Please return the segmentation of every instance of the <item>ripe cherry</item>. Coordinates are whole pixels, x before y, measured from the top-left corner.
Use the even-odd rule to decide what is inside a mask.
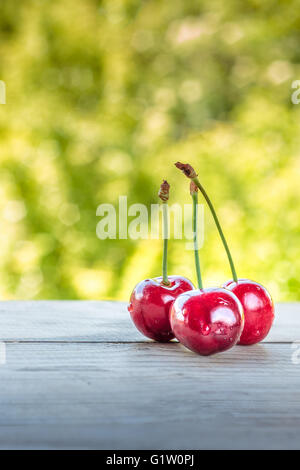
[[[175,299],[181,294],[194,288],[193,284],[186,278],[178,276],[168,276],[170,285],[164,285],[162,276],[152,279],[147,279],[142,281],[136,286],[131,295],[130,302],[128,309],[135,325],[140,332],[151,339],[162,342],[167,342],[173,339],[174,335],[171,329],[169,318],[170,307]]]
[[[244,324],[242,307],[237,297],[228,290],[221,288],[213,288],[211,289],[206,289],[190,291],[180,295],[175,301],[171,307],[170,318],[171,326],[176,338],[185,346],[191,350],[202,355],[210,355],[227,350],[235,345],[239,340]]]
[[[173,332],[178,340],[185,346],[193,351],[203,355],[209,355],[227,350],[235,345],[239,339],[243,328],[244,319],[242,306],[236,296],[228,290],[221,288],[203,289],[201,275],[198,250],[197,233],[197,210],[198,198],[196,185],[192,182],[191,185],[191,193],[193,200],[193,223],[194,245],[195,261],[199,290],[195,290],[183,293],[176,299],[171,308],[170,315],[170,321]]]
[[[245,318],[245,325],[240,339],[239,344],[244,345],[249,345],[257,343],[263,340],[269,332],[273,323],[274,317],[274,305],[271,297],[267,290],[263,286],[256,282],[245,279],[239,279],[238,282],[228,281],[224,286],[236,295],[240,301],[243,307]]]
[[[178,276],[167,276],[167,269],[168,230],[168,211],[167,203],[169,196],[169,184],[165,180],[160,187],[159,196],[162,200],[163,212],[164,236],[163,259],[163,276],[152,279],[146,279],[137,284],[131,295],[130,302],[128,309],[135,325],[140,332],[151,339],[162,342],[167,342],[174,338],[169,319],[170,307],[177,296],[194,288],[193,284],[186,278]]]

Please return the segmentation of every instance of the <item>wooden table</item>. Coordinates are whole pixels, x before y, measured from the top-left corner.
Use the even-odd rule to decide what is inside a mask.
[[[124,303],[108,302],[43,301],[39,302],[0,302],[0,341],[5,342],[0,351],[6,346],[6,364],[0,365],[0,448],[29,448],[131,449],[239,449],[244,448],[281,449],[300,448],[300,352],[300,304],[278,304],[273,329],[264,343],[250,347],[237,346],[228,352],[206,358],[193,354],[177,343],[159,344],[146,340],[132,325]]]

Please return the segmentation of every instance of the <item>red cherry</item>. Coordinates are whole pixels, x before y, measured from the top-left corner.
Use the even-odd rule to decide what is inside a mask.
[[[271,297],[267,290],[260,284],[250,280],[244,279],[239,279],[237,283],[231,280],[227,282],[224,286],[236,295],[240,301],[244,309],[245,321],[244,329],[240,339],[239,344],[244,345],[249,345],[257,343],[261,341],[266,337],[270,330],[274,319],[274,305]]]
[[[162,284],[163,278],[159,277],[152,279],[147,279],[140,282],[134,289],[131,295],[130,302],[128,309],[135,325],[140,332],[151,339],[161,342],[167,342],[173,339],[174,335],[171,329],[169,318],[170,307],[174,300],[181,294],[194,288],[193,284],[186,278],[178,276],[168,276],[169,286]]]
[[[175,336],[184,346],[195,352],[205,356],[224,351],[234,346],[239,340],[243,327],[244,321],[242,305],[234,294],[223,288],[209,288],[211,289],[196,290],[187,292],[177,297],[171,308],[170,315],[171,326]]]

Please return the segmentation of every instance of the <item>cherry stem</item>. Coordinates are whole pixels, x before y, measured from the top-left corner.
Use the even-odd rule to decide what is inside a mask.
[[[238,282],[238,278],[230,251],[218,218],[212,203],[204,188],[203,187],[197,177],[191,178],[193,182],[194,182],[201,192],[205,199],[209,207],[213,217],[220,236],[226,252],[228,258],[232,273],[233,279],[236,282]]]
[[[170,186],[166,180],[164,180],[161,185],[158,194],[159,197],[162,201],[163,221],[163,250],[162,275],[163,279],[162,284],[169,286],[170,284],[167,274],[167,267],[168,245],[169,232],[168,215],[168,206],[169,192]]]
[[[198,286],[199,290],[203,290],[203,285],[202,281],[200,263],[199,257],[198,242],[198,194],[196,190],[195,192],[191,192],[191,194],[193,202],[193,231],[194,253],[195,263],[197,278]]]
[[[163,284],[166,285],[170,285],[170,283],[168,279],[167,270],[168,248],[169,227],[168,226],[168,206],[167,202],[163,202],[162,204],[163,214],[163,240],[164,238],[163,245],[163,264],[162,262]]]

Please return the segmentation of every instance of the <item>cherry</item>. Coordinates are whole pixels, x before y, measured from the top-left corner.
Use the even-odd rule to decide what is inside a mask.
[[[202,355],[209,355],[227,350],[235,345],[239,339],[243,328],[244,319],[242,306],[237,297],[228,290],[221,288],[203,289],[198,249],[197,232],[197,223],[198,189],[195,184],[191,181],[191,194],[193,201],[193,230],[195,262],[199,290],[195,290],[183,293],[175,300],[171,308],[170,315],[170,321],[173,332],[178,340],[189,349]]]
[[[196,172],[191,165],[178,162],[175,165],[199,188],[209,207],[213,217],[228,258],[232,273],[233,280],[228,282],[224,286],[236,295],[242,304],[244,311],[245,321],[244,330],[241,336],[239,344],[248,345],[256,343],[264,339],[270,330],[274,319],[274,307],[272,299],[267,290],[261,285],[253,281],[245,279],[238,279],[232,257],[218,218],[212,203],[205,190],[198,179]]]
[[[236,296],[229,291],[223,288],[213,288],[209,289],[193,290],[182,294],[176,299],[171,308],[170,315],[170,320],[171,326],[176,338],[185,346],[191,350],[202,355],[209,355],[227,350],[232,347],[238,342],[243,328],[244,321],[242,306]]]
[[[224,286],[236,295],[240,301],[243,307],[245,318],[245,325],[240,339],[239,344],[244,345],[249,345],[257,343],[261,341],[266,337],[270,330],[274,319],[274,305],[271,297],[267,290],[263,286],[256,282],[245,279],[239,279],[238,282],[232,281],[228,281]]]
[[[171,329],[169,318],[170,306],[177,296],[194,288],[193,284],[186,278],[178,276],[167,276],[168,226],[168,212],[167,202],[169,198],[169,184],[164,180],[157,195],[162,199],[164,233],[163,234],[164,239],[163,250],[163,276],[152,279],[146,279],[137,284],[131,295],[130,302],[128,309],[135,325],[140,332],[151,339],[162,342],[167,342],[175,337]]]
[[[181,294],[194,288],[193,284],[186,278],[178,276],[169,276],[169,285],[164,285],[162,276],[152,279],[147,279],[142,281],[136,286],[131,295],[130,302],[128,309],[135,325],[140,332],[151,339],[161,342],[167,342],[173,339],[174,335],[171,329],[169,318],[170,307],[174,300]]]

